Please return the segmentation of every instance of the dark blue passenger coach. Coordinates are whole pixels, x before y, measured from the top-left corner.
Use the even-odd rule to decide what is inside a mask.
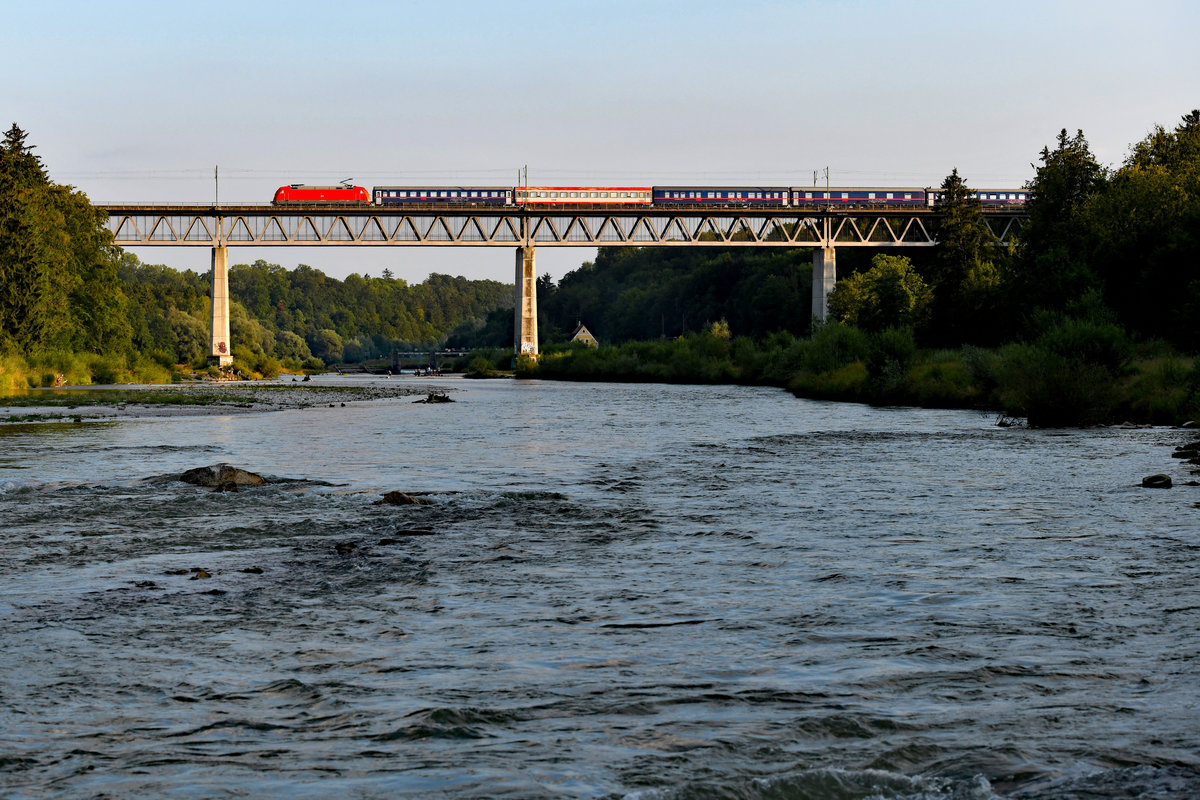
[[[689,205],[720,206],[785,206],[789,204],[789,190],[784,187],[737,187],[697,186],[654,186],[653,191],[653,204],[669,206]]]
[[[925,189],[914,187],[837,187],[823,188],[795,187],[791,189],[793,205],[800,206],[818,205],[885,206],[915,207],[925,205],[927,197]]]
[[[372,191],[375,205],[512,205],[512,188],[491,186],[375,186]]]

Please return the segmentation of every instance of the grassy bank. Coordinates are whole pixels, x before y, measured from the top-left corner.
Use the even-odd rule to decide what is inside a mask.
[[[218,377],[222,374],[217,368],[208,366],[207,359],[202,358],[191,364],[174,364],[168,355],[160,352],[150,355],[139,354],[103,355],[91,353],[48,352],[34,356],[0,355],[0,396],[19,394],[32,389],[71,386],[123,384],[169,384],[188,378]],[[286,359],[281,362],[269,356],[238,351],[230,369],[246,380],[276,379],[283,371],[311,373],[325,370],[323,363],[315,359],[306,360]]]
[[[1107,327],[1068,322],[1049,327],[1039,339],[991,350],[968,346],[952,350],[919,349],[910,330],[892,329],[871,336],[853,327],[835,324],[824,326],[808,339],[777,333],[760,342],[723,335],[719,326],[705,334],[595,348],[578,345],[550,347],[537,362],[525,361],[518,365],[518,376],[565,380],[696,383],[730,383],[783,386],[800,397],[877,404],[990,410],[1002,416],[1025,419],[1033,426],[1071,426],[1124,422],[1174,424],[1200,417],[1200,366],[1194,358],[1178,355],[1160,343],[1133,345]]]
[[[105,355],[82,353],[49,352],[34,356],[0,355],[0,395],[16,394],[32,388],[102,384],[139,383],[170,383],[175,370],[172,365],[166,365],[145,356]]]

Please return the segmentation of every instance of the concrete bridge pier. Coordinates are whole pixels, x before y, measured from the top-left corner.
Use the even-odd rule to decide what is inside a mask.
[[[536,358],[538,353],[537,306],[537,277],[535,261],[535,248],[532,246],[516,247],[515,269],[515,303],[514,360],[523,354]]]
[[[231,352],[228,271],[228,249],[224,246],[213,246],[212,251],[211,330],[210,352],[208,359],[209,364],[223,367],[232,363],[233,359]]]
[[[828,296],[832,291],[836,282],[836,249],[832,247],[822,247],[813,251],[812,308],[812,318],[814,322],[825,321],[828,315]]]

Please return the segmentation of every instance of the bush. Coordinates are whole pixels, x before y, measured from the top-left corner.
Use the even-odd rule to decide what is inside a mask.
[[[488,359],[481,356],[477,356],[472,358],[468,365],[465,373],[465,377],[470,378],[488,378],[495,377],[497,373],[492,364]]]
[[[798,396],[809,398],[851,401],[861,401],[865,399],[869,376],[865,363],[857,361],[833,370],[820,373],[802,373],[794,378],[788,385],[789,390]]]
[[[0,395],[8,395],[20,393],[30,388],[27,378],[28,366],[23,358],[15,355],[0,356]]]
[[[802,345],[802,370],[812,373],[832,372],[852,363],[860,361],[866,361],[870,353],[870,341],[867,334],[855,327],[834,322],[819,326],[814,332],[813,337]]]
[[[889,328],[870,338],[871,351],[867,364],[872,381],[874,393],[878,399],[886,399],[897,394],[904,383],[908,366],[916,354],[916,344],[912,328]]]
[[[514,366],[514,371],[517,377],[528,378],[537,377],[538,369],[538,358],[528,353],[521,353],[516,358]]]
[[[1036,343],[1039,348],[1065,358],[1100,366],[1115,374],[1128,362],[1132,350],[1124,330],[1116,323],[1085,320],[1065,319],[1050,327],[1036,339]]]
[[[1010,416],[1025,416],[1030,427],[1056,427],[1099,424],[1110,420],[1114,407],[1113,376],[1105,366],[1076,358],[1070,358],[1037,345],[1017,344],[1002,348],[997,369],[999,402],[1003,413]]]
[[[904,401],[925,407],[963,408],[982,405],[989,396],[975,379],[971,368],[961,354],[951,351],[938,351],[921,358],[911,367],[904,381]]]

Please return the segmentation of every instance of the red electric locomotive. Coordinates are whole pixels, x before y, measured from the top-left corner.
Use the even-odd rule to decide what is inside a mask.
[[[280,187],[276,192],[273,201],[274,205],[337,204],[370,205],[372,197],[366,188],[358,186],[315,186],[294,184]]]

